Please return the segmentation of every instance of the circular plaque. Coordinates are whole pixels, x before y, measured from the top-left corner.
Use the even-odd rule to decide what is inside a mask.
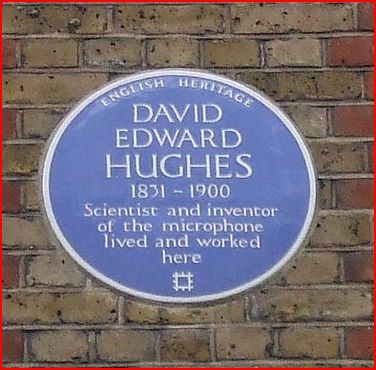
[[[54,232],[65,249],[88,272],[111,287],[139,297],[165,302],[202,302],[222,298],[245,290],[263,281],[283,266],[303,243],[312,221],[316,199],[315,174],[308,150],[290,119],[270,100],[254,89],[217,75],[192,70],[166,69],[140,73],[111,82],[83,99],[62,121],[50,140],[42,169],[42,193],[46,214]]]

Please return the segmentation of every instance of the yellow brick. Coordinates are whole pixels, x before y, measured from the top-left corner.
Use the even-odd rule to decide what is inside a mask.
[[[97,6],[88,4],[82,5],[72,5],[62,4],[58,5],[48,4],[36,4],[34,5],[5,5],[3,8],[3,32],[15,34],[37,34],[60,33],[102,33],[108,31],[107,8],[102,5]]]
[[[147,44],[147,58],[149,66],[164,67],[190,67],[197,66],[199,61],[198,50],[198,42],[194,40],[180,38],[178,39],[161,39],[149,40]]]
[[[291,2],[283,4],[279,3],[255,3],[236,5],[231,6],[232,19],[231,26],[232,31],[236,33],[284,33],[297,31],[300,32],[324,32],[354,30],[353,12],[353,8],[351,4],[342,4],[296,3]]]
[[[159,312],[161,322],[171,324],[189,324],[210,322],[210,308],[188,308],[160,307]]]
[[[280,277],[279,273],[275,278],[278,282],[285,284],[315,284],[334,283],[339,281],[339,257],[334,253],[305,253],[297,258],[293,263],[286,267],[287,269]]]
[[[260,53],[258,44],[255,40],[239,39],[235,39],[231,40],[218,40],[205,42],[204,51],[205,66],[210,67],[236,67],[259,66],[261,61],[260,58]]]
[[[339,337],[336,328],[288,328],[281,331],[279,339],[281,353],[283,357],[304,358],[324,359],[335,358],[339,355]]]
[[[301,105],[301,106],[284,107],[285,111],[290,114],[294,122],[299,128],[302,132],[304,136],[317,138],[322,137],[326,137],[328,129],[327,113],[325,108],[318,107],[314,107]]]
[[[48,138],[61,119],[63,115],[62,111],[48,110],[25,110],[23,113],[23,137],[28,138]]]
[[[30,346],[29,344],[30,355],[33,360],[37,362],[80,362],[88,360],[88,343],[87,334],[81,331],[67,330],[58,330],[54,331],[46,331],[34,332],[30,334],[29,340]]]
[[[207,331],[203,330],[166,330],[161,332],[161,360],[168,362],[184,361],[195,362],[205,362],[210,361],[210,357],[209,336]]]
[[[42,150],[42,146],[34,144],[29,144],[27,145],[8,145],[3,148],[3,173],[10,174],[29,175],[37,172],[40,158]]]
[[[157,306],[134,301],[127,301],[125,305],[125,313],[126,321],[133,323],[147,324],[151,324],[159,322],[159,314]]]
[[[27,266],[26,281],[29,286],[37,287],[39,286],[78,287],[82,287],[85,285],[86,281],[85,275],[81,272],[77,264],[73,261],[71,257],[69,256],[59,248],[50,255],[33,256],[28,261]]]
[[[4,75],[3,80],[3,87],[5,101],[9,103],[39,104],[54,103],[69,103],[74,102],[82,98],[94,89],[107,82],[107,74],[69,74],[65,73],[59,74],[30,74],[18,73]]]
[[[12,292],[5,295],[3,299],[3,316],[4,322],[11,324],[22,324],[45,323],[43,324],[79,323],[84,324],[115,323],[117,316],[117,299],[115,295],[111,293],[102,292],[68,293],[36,293]]]
[[[216,324],[217,322],[222,323],[237,323],[245,321],[245,311],[244,300],[240,299],[241,300],[232,300],[229,302],[217,305],[212,307],[213,316],[213,320]]]
[[[286,66],[322,66],[321,55],[321,47],[320,40],[314,39],[291,39],[289,40],[275,40],[266,42],[265,49],[267,65],[271,67]]]
[[[189,34],[197,34],[222,32],[224,28],[223,7],[219,6],[206,4],[201,6],[197,4],[183,5],[171,5],[167,6],[159,5],[141,5],[129,4],[119,6],[114,9],[114,24],[116,32],[128,32],[160,34],[170,33]]]
[[[372,316],[373,310],[372,295],[370,290],[364,289],[309,289],[311,290],[271,288],[272,289],[265,289],[255,295],[255,302],[257,302],[257,311],[259,315],[259,320],[264,320],[270,322],[303,321],[318,320],[322,321],[343,320],[369,320]]]
[[[363,145],[356,143],[334,143],[312,142],[309,144],[314,160],[317,171],[321,173],[343,173],[362,172],[364,169],[365,163],[364,165],[365,160],[363,152]]]
[[[218,328],[216,332],[216,350],[218,359],[223,360],[234,360],[255,359],[264,358],[272,343],[270,334],[266,329],[260,328],[248,328],[245,327],[241,328]]]
[[[24,41],[22,49],[22,58],[24,67],[73,67],[78,66],[78,48],[77,41],[73,40],[59,39],[32,39]]]
[[[155,332],[143,330],[144,331],[128,330],[113,330],[109,331],[103,331],[98,335],[97,340],[98,355],[101,360],[113,362],[120,361],[150,361],[155,360]]]
[[[141,43],[139,40],[131,39],[95,39],[84,42],[85,58],[85,64],[92,66],[104,66],[133,67],[141,64]]]
[[[265,73],[246,71],[238,74],[239,79],[244,82],[253,85],[264,92],[264,93],[278,101],[283,100],[291,101],[300,100],[354,99],[360,99],[362,92],[362,84],[360,75],[354,72],[342,71],[304,72],[295,72],[287,73],[279,72]]]
[[[50,244],[47,232],[47,228],[43,221],[40,217],[28,217],[27,219],[15,217],[3,217],[3,221],[2,225],[3,231],[3,244],[7,246],[40,247],[45,247],[50,245]]]
[[[311,240],[311,244],[314,246],[333,246],[369,244],[371,240],[371,227],[369,215],[326,215],[320,217],[317,223],[317,226],[312,235]]]

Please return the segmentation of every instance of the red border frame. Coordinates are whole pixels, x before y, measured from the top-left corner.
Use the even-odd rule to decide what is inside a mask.
[[[349,0],[337,1],[325,0],[321,0],[305,1],[301,0],[291,1],[284,0],[266,1],[243,1],[237,0],[233,1],[227,0],[218,1],[212,0],[205,1],[195,0],[190,0],[186,1],[182,0],[168,1],[163,1],[153,0],[149,1],[135,0],[114,0],[110,1],[96,0],[84,0],[80,1],[68,0],[63,1],[53,0],[43,0],[35,1],[25,0],[27,1],[19,0],[0,0],[0,3],[31,3],[35,4],[42,3],[105,3],[103,4],[110,3],[165,3],[196,3],[194,2],[203,3],[268,3],[291,2],[322,3],[371,3],[376,2],[371,0],[359,0],[355,1]]]
[[[149,1],[135,0],[131,1],[117,0],[107,1],[83,0],[79,1],[71,0],[60,1],[56,0],[41,0],[37,1],[23,0],[0,0],[0,15],[2,21],[2,5],[8,3],[31,3],[35,4],[44,3],[96,3],[100,4],[113,3],[164,3],[162,2],[171,3],[219,3],[244,3],[251,2],[258,3],[262,1],[241,1],[237,0],[233,1],[227,0],[215,1],[211,0],[207,1],[192,0],[188,1],[181,0],[169,1],[161,1],[153,0]],[[306,1],[298,0],[294,1],[278,0],[261,2],[271,2],[275,3],[290,2],[325,3],[327,2],[348,3],[371,3],[375,4],[376,0],[371,1],[367,0],[354,0],[356,1],[348,0],[339,1],[321,0]],[[375,47],[376,41],[376,37],[374,33],[374,66],[375,67],[376,52]],[[0,256],[0,271],[2,271],[2,250]],[[375,354],[376,342],[376,334],[374,331],[374,352]],[[375,126],[376,108],[374,104],[374,128]],[[65,369],[82,369],[83,367],[73,367],[69,368],[65,367]],[[375,8],[374,9],[374,28],[376,27]],[[1,328],[0,344],[2,348],[2,326]],[[113,370],[118,369],[118,367],[112,368],[107,366],[106,369]],[[2,64],[0,67],[1,73],[0,79],[2,83]],[[2,361],[2,351],[0,357],[1,363],[0,365],[3,370]],[[0,132],[0,136],[2,140],[2,126],[1,124]],[[33,369],[48,369],[48,367],[41,368],[33,367]],[[0,235],[2,236],[2,221],[0,221],[1,227]],[[376,313],[374,310],[374,324],[376,321]],[[376,256],[374,253],[374,267],[376,263]],[[0,307],[2,312],[2,299],[0,299]],[[2,196],[2,183],[0,186],[0,193]],[[376,206],[376,200],[374,196],[374,210]],[[2,90],[0,90],[0,97],[2,102]],[[84,367],[86,369],[95,369],[97,368]],[[2,124],[2,110],[1,112],[0,118]],[[0,151],[0,159],[2,159],[2,151]],[[374,83],[374,93],[376,92],[376,87]],[[374,281],[376,276],[376,271],[374,271]],[[376,235],[376,230],[374,230],[374,239]],[[376,293],[375,283],[374,285],[374,293]],[[161,369],[168,369],[168,367],[158,368]],[[2,49],[2,37],[0,43]],[[9,369],[17,369],[15,368],[6,367]],[[211,368],[210,366],[201,369]],[[138,369],[129,367],[129,369]],[[350,368],[353,369],[361,369],[359,368]],[[374,74],[374,82],[376,79]],[[374,189],[374,195],[376,192],[374,187]],[[2,289],[2,281],[0,285]],[[374,158],[374,165],[376,161]],[[373,150],[375,154],[375,149],[373,149]]]

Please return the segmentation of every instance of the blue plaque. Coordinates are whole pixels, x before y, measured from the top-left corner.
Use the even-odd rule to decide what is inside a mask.
[[[166,69],[140,73],[111,82],[83,99],[62,121],[50,140],[42,169],[42,191],[46,215],[61,244],[82,267],[98,279],[123,292],[143,298],[166,302],[201,302],[222,298],[245,290],[263,281],[283,266],[303,243],[312,222],[316,199],[315,174],[308,150],[290,119],[271,101],[258,91],[221,76],[192,70]]]

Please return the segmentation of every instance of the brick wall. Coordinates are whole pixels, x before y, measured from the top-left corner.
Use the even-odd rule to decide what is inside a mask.
[[[3,360],[7,366],[108,366],[115,365],[156,366],[160,365],[274,367],[309,366],[372,366],[373,350],[372,258],[373,158],[373,5],[369,3],[267,3],[263,4],[67,5],[3,5],[4,102],[3,117],[3,289]],[[112,78],[145,69],[174,66],[204,68],[255,86],[276,100],[293,118],[308,140],[318,172],[320,188],[320,209],[317,225],[309,243],[298,257],[266,283],[241,295],[216,304],[187,306],[155,305],[112,292],[79,269],[57,244],[48,238],[37,190],[40,155],[47,139],[63,114],[82,96]]]

